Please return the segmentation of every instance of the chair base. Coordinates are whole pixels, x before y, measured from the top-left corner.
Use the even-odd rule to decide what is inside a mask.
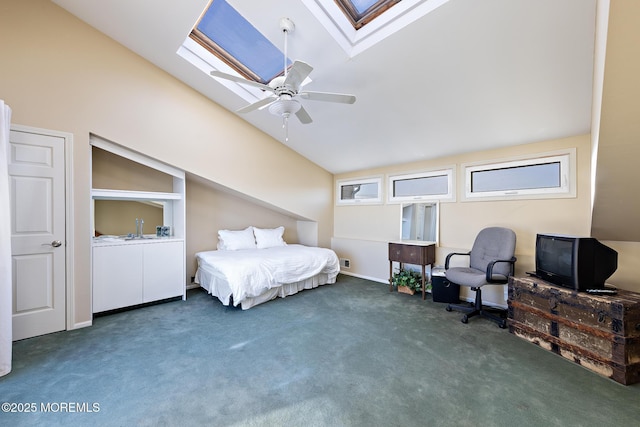
[[[500,328],[505,329],[507,324],[506,319],[489,311],[489,309],[482,305],[481,288],[475,288],[473,287],[470,289],[476,291],[475,304],[472,306],[453,304],[448,304],[445,310],[449,312],[453,310],[459,311],[464,313],[461,319],[461,322],[467,324],[470,317],[477,316],[483,317],[491,320],[497,323]]]

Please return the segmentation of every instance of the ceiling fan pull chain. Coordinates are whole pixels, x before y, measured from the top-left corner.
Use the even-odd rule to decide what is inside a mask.
[[[285,130],[285,142],[288,142],[288,114],[285,114],[283,117],[283,127]]]

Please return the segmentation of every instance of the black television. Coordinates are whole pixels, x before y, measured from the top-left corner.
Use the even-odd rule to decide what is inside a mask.
[[[584,292],[588,289],[604,289],[606,280],[617,270],[617,252],[594,238],[552,234],[537,234],[535,256],[535,275],[540,278],[556,285]]]

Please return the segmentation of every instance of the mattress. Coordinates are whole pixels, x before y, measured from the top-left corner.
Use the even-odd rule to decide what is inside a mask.
[[[337,255],[330,249],[293,244],[263,249],[251,249],[232,251],[206,251],[195,253],[198,264],[195,282],[215,296],[225,305],[232,304],[246,309],[277,297],[284,297],[308,289],[335,282],[340,269]]]

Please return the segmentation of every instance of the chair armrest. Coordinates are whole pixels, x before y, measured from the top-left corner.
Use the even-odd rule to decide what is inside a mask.
[[[493,268],[496,263],[510,263],[510,275],[512,276],[514,272],[514,265],[517,260],[516,256],[508,260],[496,260],[491,262],[487,264],[486,279],[487,283],[507,283],[503,280],[497,280],[493,279]]]
[[[445,270],[449,269],[449,266],[450,258],[455,255],[470,256],[470,252],[466,252],[468,253],[450,253],[446,256],[445,265]]]

